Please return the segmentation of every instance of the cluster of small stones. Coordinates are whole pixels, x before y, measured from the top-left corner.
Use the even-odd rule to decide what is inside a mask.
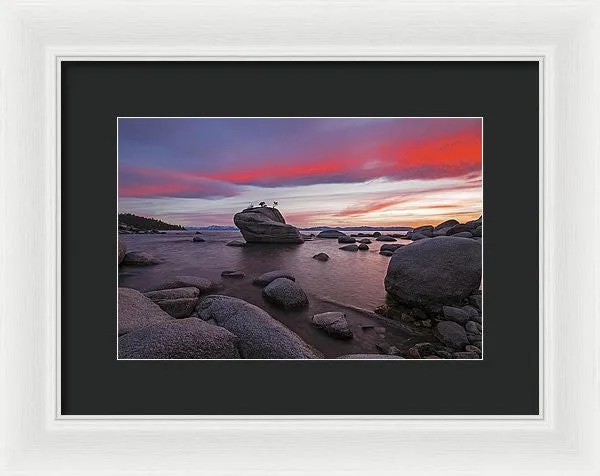
[[[431,329],[435,341],[418,343],[409,348],[404,357],[414,359],[482,359],[482,294],[472,294],[462,306],[443,306],[440,313],[431,315],[419,308],[409,309],[399,305],[383,305],[377,308],[375,312],[387,318],[403,321],[418,327]],[[378,345],[380,352],[385,353],[390,353],[390,348],[397,356],[399,352],[395,346]]]

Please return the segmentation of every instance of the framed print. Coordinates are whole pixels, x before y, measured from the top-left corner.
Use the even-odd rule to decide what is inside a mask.
[[[8,474],[125,473],[200,474],[381,474],[399,470],[419,474],[497,473],[598,474],[598,359],[597,252],[591,240],[598,228],[598,57],[600,12],[595,2],[538,1],[516,5],[497,2],[351,4],[347,2],[266,4],[182,2],[174,9],[160,3],[79,5],[14,2],[0,7],[1,46],[0,221],[6,225],[0,239],[2,346],[2,472]]]

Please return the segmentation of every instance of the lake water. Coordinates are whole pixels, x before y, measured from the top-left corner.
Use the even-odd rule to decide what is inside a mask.
[[[217,293],[241,298],[265,310],[329,358],[350,353],[378,353],[376,343],[394,345],[404,351],[417,342],[428,341],[431,337],[431,330],[424,328],[415,328],[399,322],[393,322],[380,318],[371,311],[385,303],[384,279],[390,258],[378,254],[383,242],[373,241],[368,251],[351,252],[340,250],[336,239],[316,239],[299,244],[251,244],[241,247],[224,246],[229,240],[243,239],[239,231],[201,231],[205,242],[192,242],[194,231],[176,231],[165,234],[127,234],[119,236],[127,245],[127,251],[145,251],[162,260],[161,264],[154,266],[119,266],[119,286],[133,288],[143,292],[177,276],[188,275],[204,277],[221,284],[222,288]],[[252,280],[263,273],[275,270],[290,270],[308,296],[310,304],[308,308],[293,311],[283,310],[264,300],[261,288],[253,285]],[[310,317],[317,313],[337,310],[345,312],[355,337],[347,342],[335,339],[310,324]],[[245,272],[245,279],[221,278],[223,270],[235,270]],[[321,251],[330,255],[330,260],[324,263],[311,257]],[[397,243],[411,242],[399,239]],[[356,232],[344,231],[348,235]]]

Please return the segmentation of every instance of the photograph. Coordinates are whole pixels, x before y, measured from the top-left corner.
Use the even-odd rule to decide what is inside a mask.
[[[118,210],[115,216],[118,277],[116,355],[118,360],[295,359],[483,360],[483,117],[117,117]]]

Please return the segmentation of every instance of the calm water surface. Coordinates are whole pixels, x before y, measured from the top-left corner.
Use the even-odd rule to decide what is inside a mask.
[[[386,343],[404,350],[418,342],[428,340],[430,333],[428,329],[408,327],[404,324],[383,320],[372,312],[378,306],[385,303],[384,278],[390,258],[379,255],[379,249],[384,242],[373,241],[368,251],[349,252],[340,250],[336,239],[317,239],[299,244],[250,244],[240,248],[225,246],[228,241],[243,238],[238,231],[201,231],[205,242],[192,242],[194,231],[178,231],[165,234],[143,234],[119,235],[130,251],[146,251],[163,261],[160,265],[144,267],[124,266],[119,267],[119,286],[133,288],[143,292],[177,276],[188,275],[204,277],[223,285],[217,293],[241,298],[265,310],[323,353],[328,358],[350,353],[378,353],[376,343]],[[252,285],[252,280],[263,273],[279,269],[291,271],[308,296],[310,307],[300,310],[287,312],[262,299],[262,288]],[[310,317],[316,313],[338,310],[345,312],[355,336],[353,340],[341,341],[330,337],[310,324]],[[223,270],[237,270],[245,273],[245,279],[221,278]],[[330,260],[324,263],[311,257],[321,251],[330,255]],[[411,243],[399,239],[397,243]]]

